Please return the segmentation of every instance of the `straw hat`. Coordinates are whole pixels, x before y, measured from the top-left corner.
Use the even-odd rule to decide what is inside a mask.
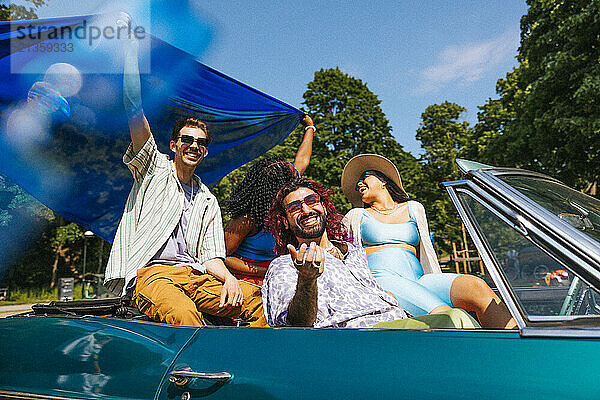
[[[404,190],[398,170],[394,164],[388,159],[382,156],[375,154],[362,154],[352,158],[345,166],[342,174],[341,183],[341,187],[346,197],[354,206],[359,207],[363,206],[360,193],[355,190],[358,180],[365,171],[370,171],[374,170],[382,173],[391,179],[403,192]]]

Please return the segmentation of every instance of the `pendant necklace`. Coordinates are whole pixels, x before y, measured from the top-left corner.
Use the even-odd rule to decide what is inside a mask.
[[[394,206],[390,209],[385,209],[381,210],[375,207],[376,206],[371,206],[372,209],[376,212],[382,215],[389,215],[395,213],[398,209],[398,204],[394,202]]]

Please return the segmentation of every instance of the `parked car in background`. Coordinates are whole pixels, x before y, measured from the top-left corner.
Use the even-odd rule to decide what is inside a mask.
[[[516,169],[496,168],[462,160],[458,164],[465,173],[464,180],[443,183],[465,225],[498,292],[517,321],[518,330],[486,330],[435,329],[421,330],[275,328],[256,328],[229,326],[179,327],[142,320],[121,299],[40,305],[31,313],[0,320],[0,397],[50,399],[76,398],[167,399],[292,399],[299,398],[330,399],[399,398],[422,399],[587,399],[599,397],[600,381],[596,377],[600,350],[600,202],[543,175]],[[550,272],[560,269],[568,273],[568,286],[548,285],[536,267],[544,264]],[[507,257],[534,267],[532,272],[508,277]]]

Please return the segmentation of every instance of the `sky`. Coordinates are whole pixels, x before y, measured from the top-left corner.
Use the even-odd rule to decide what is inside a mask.
[[[528,9],[524,1],[510,0],[466,1],[405,1],[401,0],[355,1],[320,0],[288,1],[242,0],[234,1],[212,0],[154,0],[144,5],[138,20],[151,19],[152,33],[176,46],[193,54],[206,64],[253,87],[296,107],[302,107],[302,94],[318,69],[336,67],[366,83],[381,101],[381,107],[389,120],[396,140],[408,151],[418,156],[422,151],[415,135],[423,112],[428,105],[451,101],[469,109],[462,117],[473,124],[477,118],[477,106],[483,105],[488,98],[497,98],[495,90],[496,81],[517,65],[515,58],[519,44],[519,22]],[[37,11],[40,18],[85,14],[125,7],[134,0],[121,0],[113,3],[103,0],[47,0],[48,4]]]

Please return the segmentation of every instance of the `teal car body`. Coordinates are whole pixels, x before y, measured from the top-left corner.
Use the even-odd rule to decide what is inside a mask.
[[[77,399],[119,398],[124,399],[293,399],[297,398],[332,399],[396,398],[417,399],[595,399],[600,392],[600,380],[596,379],[600,356],[600,297],[597,290],[600,285],[600,203],[543,175],[519,170],[492,168],[461,161],[466,179],[444,184],[470,234],[498,294],[503,298],[520,328],[512,330],[490,330],[430,329],[424,330],[215,327],[180,327],[145,321],[80,315],[47,316],[28,314],[0,320],[0,398]],[[529,273],[507,274],[506,268],[520,256],[536,269],[536,260],[566,270],[569,278],[559,284]]]

